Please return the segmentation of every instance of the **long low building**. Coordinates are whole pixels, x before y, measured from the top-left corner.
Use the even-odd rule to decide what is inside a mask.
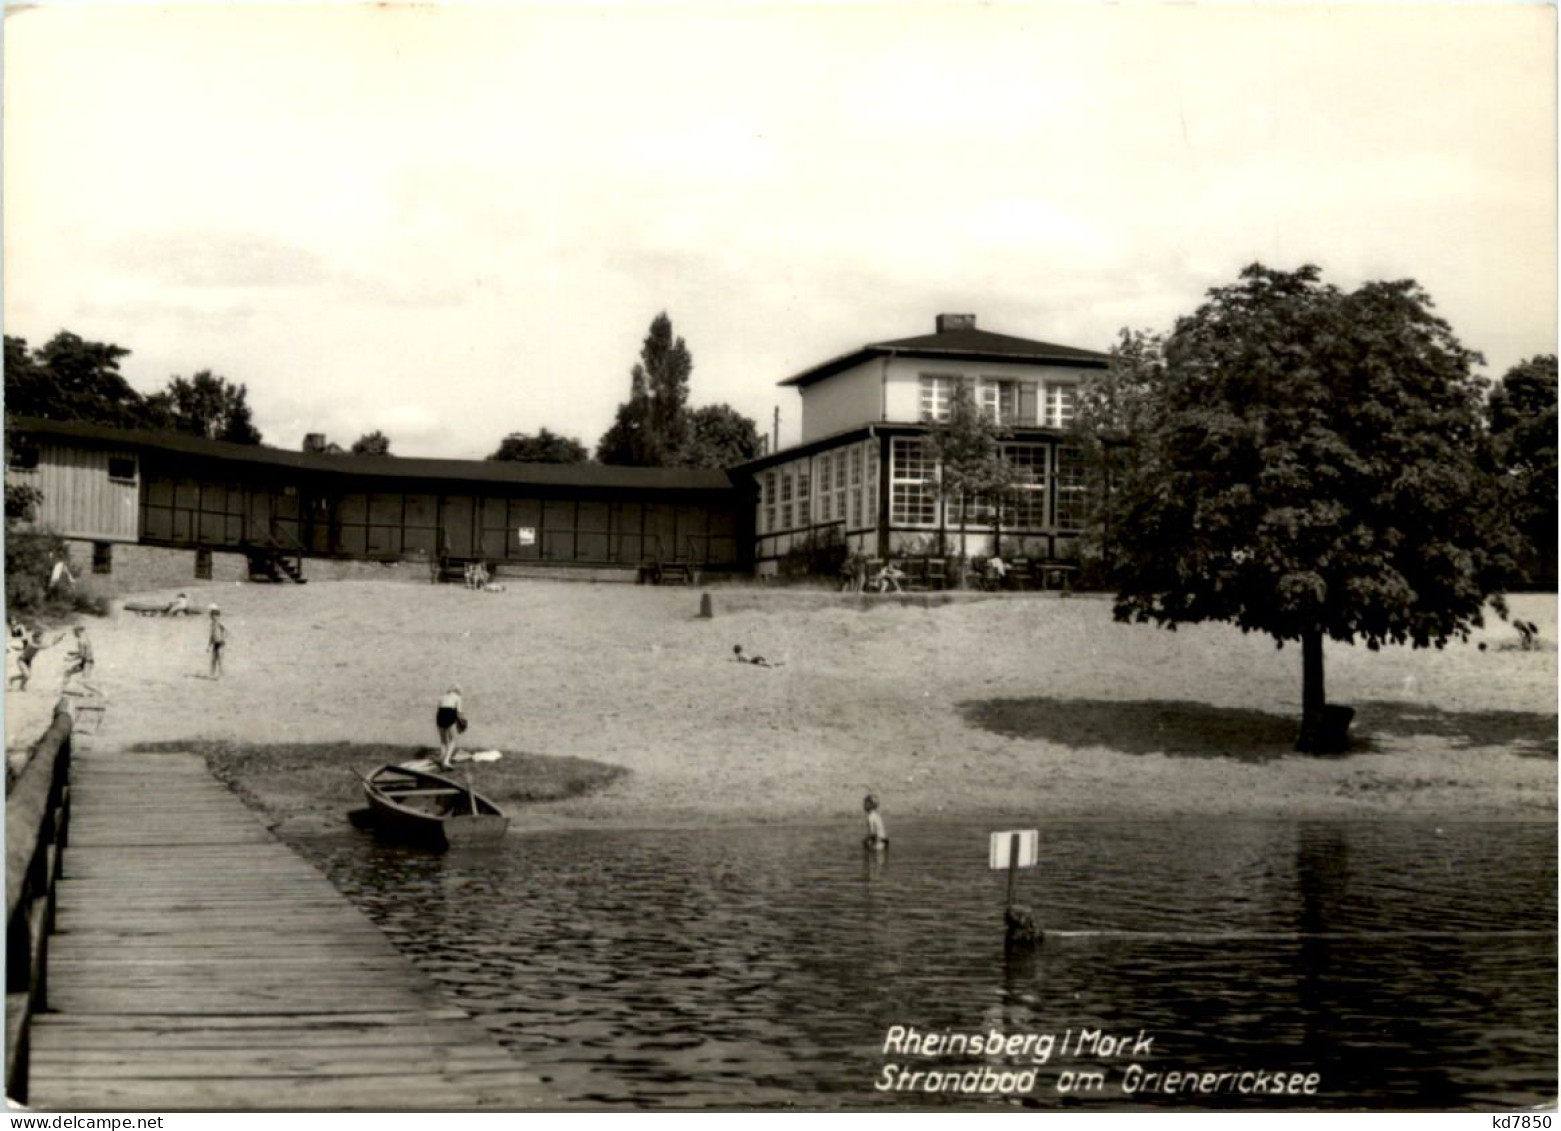
[[[322,454],[212,441],[177,433],[122,430],[72,421],[11,418],[7,460],[8,483],[35,486],[43,496],[34,521],[72,540],[92,543],[94,567],[103,573],[115,544],[128,543],[196,550],[259,553],[281,550],[307,557],[391,561],[484,560],[489,563],[636,568],[646,564],[684,563],[712,570],[746,571],[752,569],[752,502],[724,471],[629,468],[588,463],[550,464]]]

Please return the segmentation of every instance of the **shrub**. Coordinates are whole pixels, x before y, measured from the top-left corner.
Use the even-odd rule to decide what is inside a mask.
[[[802,540],[795,543],[781,558],[778,564],[778,576],[782,581],[797,582],[815,578],[822,578],[832,583],[838,582],[848,553],[844,540],[838,526],[829,526],[820,531],[812,531]]]
[[[50,574],[57,558],[68,557],[65,539],[53,532],[16,529],[13,525],[7,532],[5,550],[5,583],[7,612],[9,616],[25,615],[64,620],[75,613],[106,614],[108,607],[107,600],[79,581],[76,585],[51,595],[48,586]]]

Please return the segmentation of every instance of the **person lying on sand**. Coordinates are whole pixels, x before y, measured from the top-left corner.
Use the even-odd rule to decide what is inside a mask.
[[[737,662],[750,664],[763,667],[772,667],[781,666],[780,662],[770,662],[760,655],[749,656],[744,654],[742,645],[737,644],[733,646],[734,658]]]

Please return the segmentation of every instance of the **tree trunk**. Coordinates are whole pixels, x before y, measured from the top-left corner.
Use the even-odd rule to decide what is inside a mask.
[[[959,529],[959,554],[955,587],[959,589],[965,589],[966,547],[966,518],[964,504],[962,499]]]
[[[1302,719],[1295,747],[1300,752],[1323,753],[1323,735],[1326,704],[1324,673],[1323,638],[1321,629],[1304,630],[1302,637],[1303,677]]]

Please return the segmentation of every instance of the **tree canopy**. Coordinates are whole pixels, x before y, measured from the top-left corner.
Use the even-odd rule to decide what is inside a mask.
[[[1513,366],[1491,392],[1488,403],[1489,425],[1513,521],[1522,536],[1526,581],[1554,590],[1557,582],[1556,537],[1558,519],[1557,502],[1557,356],[1542,354]]]
[[[632,368],[630,399],[619,405],[613,424],[598,442],[597,457],[602,463],[654,467],[675,466],[687,442],[688,425],[685,411],[693,359],[682,337],[674,337],[671,319],[662,311],[653,321],[643,343],[639,362]]]
[[[350,447],[350,454],[357,456],[386,456],[391,455],[391,441],[382,431],[374,430],[359,437]]]
[[[166,388],[147,397],[141,394],[119,373],[119,363],[132,352],[117,345],[87,341],[75,334],[63,330],[34,351],[23,338],[5,337],[5,395],[7,413],[65,421],[80,421],[120,428],[177,431],[207,438],[254,444],[261,443],[261,435],[254,425],[244,384],[234,385],[204,369],[191,378],[171,377]]]
[[[64,421],[71,420],[125,428],[153,427],[153,414],[144,399],[119,372],[119,362],[131,352],[112,344],[89,342],[72,333],[62,330],[43,346],[31,351],[25,339],[5,336],[5,399],[7,413]]]
[[[1214,289],[1197,312],[1178,321],[1141,390],[1153,409],[1140,416],[1133,452],[1108,501],[1105,548],[1115,573],[1117,618],[1165,624],[1219,620],[1303,645],[1303,716],[1299,749],[1318,749],[1324,706],[1322,640],[1438,647],[1480,623],[1483,601],[1501,588],[1511,569],[1511,535],[1503,514],[1483,412],[1482,383],[1470,373],[1479,356],[1464,348],[1413,281],[1370,282],[1349,293],[1323,283],[1315,266],[1284,273],[1253,264],[1234,284]]]
[[[177,376],[171,378],[166,388],[148,398],[147,404],[154,421],[167,421],[164,427],[208,439],[258,445],[263,437],[253,424],[245,385],[232,383],[208,370],[202,370],[189,379]]]
[[[598,442],[596,456],[601,463],[646,467],[725,468],[757,456],[760,444],[758,425],[724,403],[691,410],[687,407],[693,362],[685,340],[674,335],[670,317],[663,311],[655,317],[643,344],[639,362],[632,368],[630,398],[617,407],[614,423]]]
[[[761,441],[756,422],[723,403],[699,407],[688,414],[688,437],[679,462],[680,466],[698,469],[722,470],[754,458],[760,453]]]
[[[502,440],[498,449],[486,458],[492,460],[545,463],[575,463],[588,461],[589,455],[582,443],[572,438],[556,434],[544,427],[534,435],[522,433],[511,433]]]

